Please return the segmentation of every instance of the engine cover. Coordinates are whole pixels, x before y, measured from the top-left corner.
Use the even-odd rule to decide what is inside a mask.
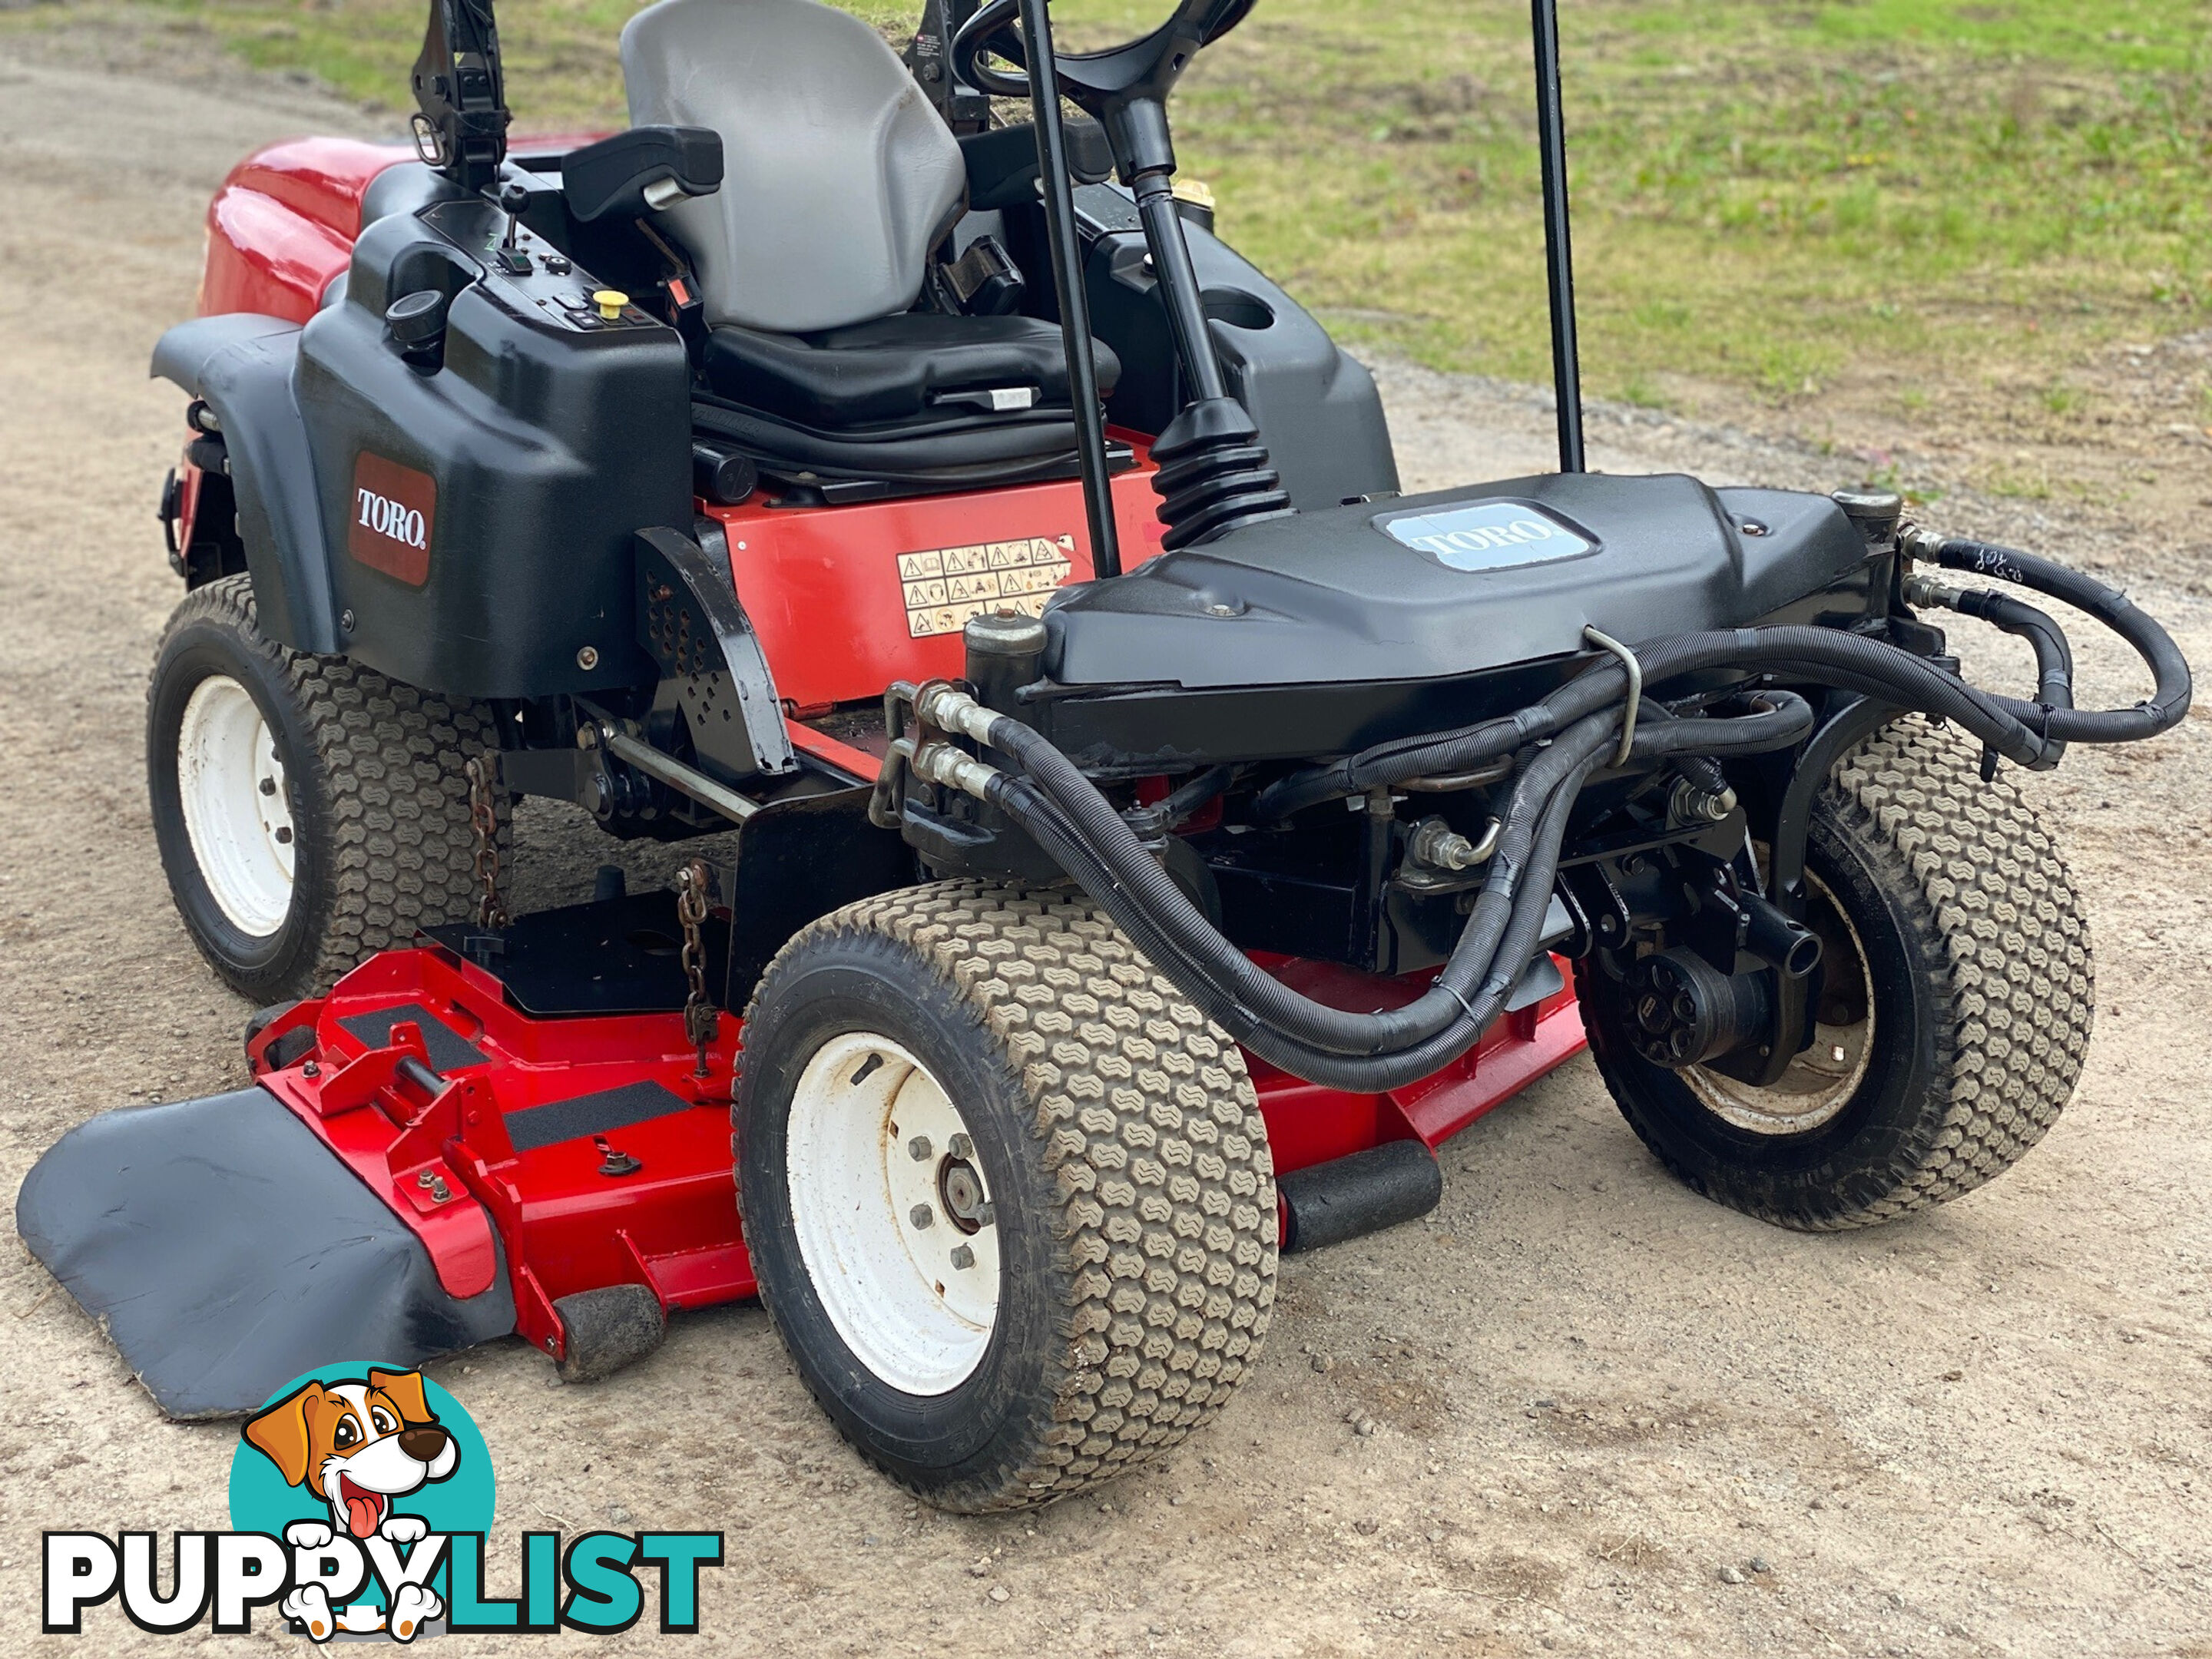
[[[1853,621],[1867,614],[1869,548],[1838,507],[1824,495],[1745,489],[1713,489],[1689,477],[1543,476],[1297,514],[1161,556],[1119,578],[1065,588],[1046,609],[1048,676],[1065,686],[1176,685],[1187,689],[1438,679],[1581,651],[1585,624],[1628,642],[1749,623]]]

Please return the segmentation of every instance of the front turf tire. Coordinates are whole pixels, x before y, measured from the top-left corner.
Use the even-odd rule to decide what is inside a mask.
[[[1149,965],[1103,913],[1066,896],[955,880],[882,895],[834,912],[788,942],[763,976],[747,1015],[736,1120],[741,1208],[762,1299],[808,1388],[850,1443],[891,1478],[940,1509],[971,1513],[1037,1506],[1086,1488],[1179,1441],[1216,1415],[1254,1363],[1271,1319],[1277,1256],[1277,1205],[1265,1130],[1240,1051]],[[966,1273],[996,1267],[995,1304],[940,1262],[952,1216],[907,1188],[921,1177],[960,1200],[942,1162],[955,1132],[992,1212]],[[864,1188],[891,1224],[838,1227]],[[821,1125],[851,1112],[860,1131],[840,1144]],[[840,1187],[835,1170],[882,1158]],[[967,1341],[940,1302],[981,1334]],[[856,1268],[833,1280],[829,1261]],[[920,1266],[909,1273],[893,1235]],[[841,1165],[834,1145],[858,1149]]]
[[[410,944],[419,929],[465,920],[475,908],[474,848],[465,767],[470,756],[497,747],[495,729],[483,705],[417,690],[346,660],[295,653],[260,635],[249,576],[239,574],[195,588],[175,611],[160,644],[149,689],[147,767],[155,835],[172,894],[193,943],[228,985],[262,1006],[319,994],[375,951]],[[258,753],[254,773],[234,787],[207,781],[248,737]],[[234,807],[228,836],[220,836],[226,797],[243,797],[258,781],[260,815]]]
[[[1835,1098],[1807,1111],[1815,1096],[1751,1090],[1697,1067],[1678,1073],[1646,1063],[1625,1040],[1631,1017],[1620,987],[1593,965],[1577,973],[1593,1052],[1615,1103],[1653,1153],[1693,1190],[1768,1222],[1811,1231],[1879,1224],[1969,1193],[2008,1169],[2047,1132],[2074,1092],[2092,1030],[2094,976],[2087,925],[2051,836],[2008,779],[1983,782],[1972,744],[1914,715],[1875,733],[1838,762],[1816,800],[1807,856],[1830,988],[1822,1030],[1849,1061]],[[1872,1015],[1858,1038],[1850,1015]]]

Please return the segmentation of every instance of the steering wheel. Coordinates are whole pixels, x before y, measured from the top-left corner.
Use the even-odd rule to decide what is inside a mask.
[[[1151,34],[1112,48],[1082,53],[1054,53],[1054,63],[1063,94],[1088,114],[1102,118],[1108,106],[1146,97],[1163,100],[1197,52],[1229,32],[1249,13],[1257,0],[1182,0],[1176,11]],[[953,73],[961,82],[993,95],[1023,99],[1031,95],[1028,75],[1010,75],[987,64],[985,58],[994,57],[1026,69],[1029,52],[1017,21],[1022,0],[988,0],[957,33],[948,51]]]

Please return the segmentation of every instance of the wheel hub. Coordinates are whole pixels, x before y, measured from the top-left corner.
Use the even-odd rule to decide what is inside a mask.
[[[1705,1105],[1734,1126],[1756,1133],[1776,1135],[1802,1133],[1827,1123],[1845,1108],[1864,1079],[1873,1050],[1875,1018],[1871,977],[1861,940],[1826,885],[1808,871],[1806,878],[1812,899],[1806,921],[1821,939],[1825,981],[1816,1016],[1815,1036],[1773,1085],[1761,1088],[1700,1065],[1687,1066],[1680,1075]]]
[[[953,1225],[964,1234],[973,1235],[992,1220],[991,1206],[986,1198],[981,1175],[968,1160],[972,1150],[964,1135],[955,1137],[956,1145],[938,1164],[938,1188],[945,1211]]]
[[[906,1048],[878,1033],[855,1032],[832,1038],[810,1058],[794,1093],[789,1122],[786,1177],[800,1255],[826,1316],[853,1353],[883,1381],[910,1395],[939,1395],[957,1387],[980,1365],[995,1326],[1001,1289],[995,1209],[963,1117],[940,1083]]]
[[[213,674],[195,687],[182,714],[178,733],[177,774],[182,813],[197,866],[216,904],[230,923],[252,938],[267,938],[281,929],[290,909],[295,866],[295,831],[285,772],[272,732],[249,691],[231,677]]]

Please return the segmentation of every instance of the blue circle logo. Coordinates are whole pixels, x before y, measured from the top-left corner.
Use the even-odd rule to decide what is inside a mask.
[[[318,1642],[337,1633],[386,1633],[404,1641],[432,1626],[446,1612],[448,1578],[442,1540],[489,1531],[495,1502],[493,1468],[483,1436],[458,1401],[441,1384],[410,1368],[365,1361],[321,1367],[280,1388],[244,1426],[229,1479],[232,1527],[284,1540],[295,1553],[295,1582],[278,1609]]]

